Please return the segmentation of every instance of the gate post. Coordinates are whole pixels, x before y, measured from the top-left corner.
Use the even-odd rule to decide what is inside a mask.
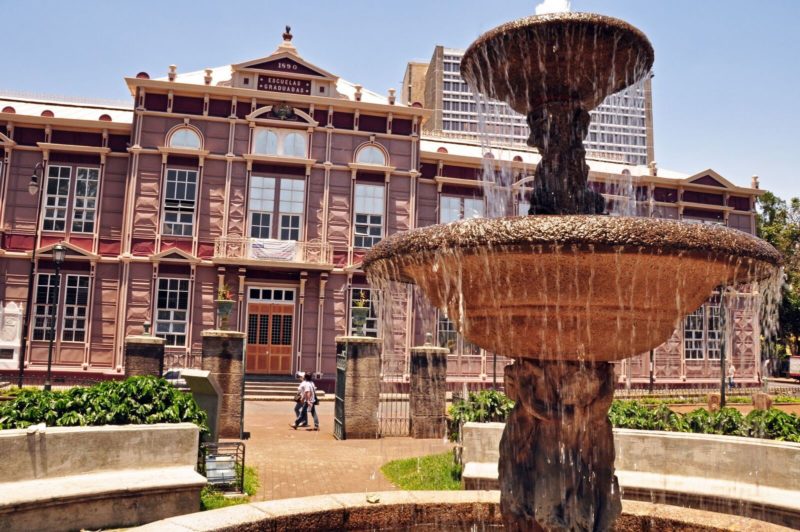
[[[202,334],[202,369],[210,372],[221,388],[222,398],[219,416],[219,437],[242,439],[243,434],[244,386],[244,351],[245,333],[241,332],[225,330],[204,330]]]
[[[165,347],[163,338],[148,335],[150,334],[146,334],[129,336],[125,337],[125,350],[124,354],[125,374],[126,377],[147,375],[153,375],[158,377],[162,377],[163,373]]]
[[[446,432],[446,385],[448,349],[428,344],[411,348],[410,364],[411,368],[410,385],[410,434],[412,438],[443,438]]]
[[[334,424],[334,436],[338,439],[373,439],[379,436],[378,411],[380,389],[380,356],[382,340],[378,338],[355,336],[341,336],[336,338],[337,366]]]

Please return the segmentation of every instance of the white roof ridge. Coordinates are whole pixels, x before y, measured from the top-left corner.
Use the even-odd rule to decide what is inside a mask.
[[[56,95],[23,91],[0,89],[0,97],[4,100],[24,102],[29,103],[54,104],[64,106],[87,108],[110,109],[129,111],[133,109],[133,103],[125,100],[109,99],[85,97],[77,97]]]

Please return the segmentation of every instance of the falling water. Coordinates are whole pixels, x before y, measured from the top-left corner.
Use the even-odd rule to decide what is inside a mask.
[[[518,359],[506,374],[506,386],[517,400],[501,444],[501,486],[506,510],[513,509],[519,519],[533,519],[548,527],[583,530],[606,529],[619,511],[619,491],[613,472],[613,441],[606,416],[615,379],[607,362],[638,356],[670,338],[684,316],[700,306],[716,286],[720,296],[720,348],[738,343],[742,316],[760,314],[760,330],[767,339],[774,335],[782,275],[775,267],[778,254],[755,238],[724,228],[636,218],[638,190],[630,172],[589,191],[582,140],[588,126],[588,111],[609,95],[642,79],[652,67],[653,53],[644,36],[623,23],[588,14],[568,17],[548,16],[511,23],[480,38],[466,53],[461,73],[477,94],[483,152],[483,181],[489,219],[516,214],[513,203],[531,198],[531,211],[564,214],[610,213],[621,218],[570,216],[466,220],[397,235],[378,245],[365,260],[368,281],[384,299],[379,306],[383,327],[391,327],[411,299],[419,301],[417,289],[410,293],[403,283],[415,283],[435,308],[443,310],[467,339],[486,349]],[[527,116],[533,130],[529,141],[541,154],[533,182],[522,188],[514,186],[534,168],[509,160],[509,151],[496,140],[514,125],[490,96],[502,99]],[[385,329],[386,353],[396,350],[394,334]],[[601,193],[609,200],[597,203]]]

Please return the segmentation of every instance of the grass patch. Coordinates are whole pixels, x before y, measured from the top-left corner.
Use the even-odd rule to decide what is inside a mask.
[[[404,490],[461,490],[461,467],[455,463],[453,452],[446,453],[431,455],[422,457],[396,460],[385,464],[381,469],[384,475],[395,485]]]
[[[245,495],[237,497],[227,497],[217,490],[210,486],[205,486],[201,492],[201,511],[210,510],[247,503],[256,492],[259,485],[258,477],[256,471],[253,467],[245,467],[244,482],[244,487]]]

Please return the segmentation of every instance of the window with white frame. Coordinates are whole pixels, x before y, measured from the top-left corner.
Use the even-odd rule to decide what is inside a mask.
[[[355,189],[354,224],[354,247],[359,248],[370,248],[376,244],[382,239],[383,233],[384,203],[384,186],[378,185],[356,184]]]
[[[703,350],[704,337],[705,307],[701,306],[700,308],[694,311],[685,318],[684,323],[684,358],[688,360],[700,360],[704,358],[704,348]]]
[[[279,206],[280,226],[280,231],[279,238],[282,240],[299,240],[301,233],[300,228],[304,205],[305,195],[305,181],[296,179],[284,179],[280,181],[280,202]]]
[[[460,354],[470,356],[480,356],[480,348],[467,340],[463,336],[459,334],[454,323],[448,319],[444,312],[439,311],[437,322],[437,336],[438,346],[449,349],[451,354]]]
[[[263,176],[252,176],[250,190],[249,203],[250,237],[262,239],[300,240],[302,236],[302,223],[305,200],[305,181],[300,179],[267,177]]]
[[[719,360],[721,356],[721,343],[723,331],[723,318],[719,295],[715,295],[712,299],[684,318],[684,359],[689,360]]]
[[[198,133],[194,129],[187,127],[183,127],[174,131],[170,137],[169,142],[169,146],[175,148],[179,148],[200,149],[202,145],[201,139]]]
[[[164,218],[162,231],[163,235],[192,236],[194,225],[198,172],[194,170],[178,169],[167,169],[166,173],[164,203]]]
[[[373,165],[386,166],[387,164],[386,156],[383,150],[374,145],[366,145],[359,150],[356,156],[356,162],[362,164],[368,164]]]
[[[164,339],[166,346],[186,346],[188,319],[189,280],[176,278],[157,278],[157,295],[155,329],[155,335]]]
[[[57,298],[56,279],[56,275],[48,273],[38,273],[36,281],[36,288],[34,312],[34,319],[33,340],[50,340],[50,320],[52,310]]]
[[[275,178],[271,177],[256,176],[252,176],[250,186],[249,206],[250,214],[250,236],[253,238],[268,239],[272,237],[272,219],[275,201]]]
[[[308,158],[307,138],[307,134],[294,130],[285,130],[269,128],[256,128],[253,137],[251,152],[255,154],[304,158]]]
[[[88,275],[73,275],[71,274],[66,276],[62,333],[62,341],[69,342],[84,342],[86,338],[87,325],[89,302],[89,286],[90,280]]]
[[[365,312],[356,309],[367,308],[363,330],[365,336],[374,337],[378,337],[378,322],[377,311],[374,299],[375,294],[373,289],[363,288],[351,288],[350,313],[350,334],[353,335],[359,332],[359,327],[357,322],[359,319],[358,312]]]
[[[47,231],[65,231],[66,227],[67,211],[69,196],[72,168],[68,166],[48,165],[48,177],[46,187],[45,207],[43,218],[43,229]]]
[[[98,187],[99,181],[99,169],[93,168],[86,168],[78,167],[76,173],[75,191],[73,204],[72,225],[72,232],[94,233],[97,202]]]
[[[440,195],[440,223],[447,223],[462,219],[475,218],[479,218],[484,216],[484,202],[482,198],[470,198],[455,196]]]

